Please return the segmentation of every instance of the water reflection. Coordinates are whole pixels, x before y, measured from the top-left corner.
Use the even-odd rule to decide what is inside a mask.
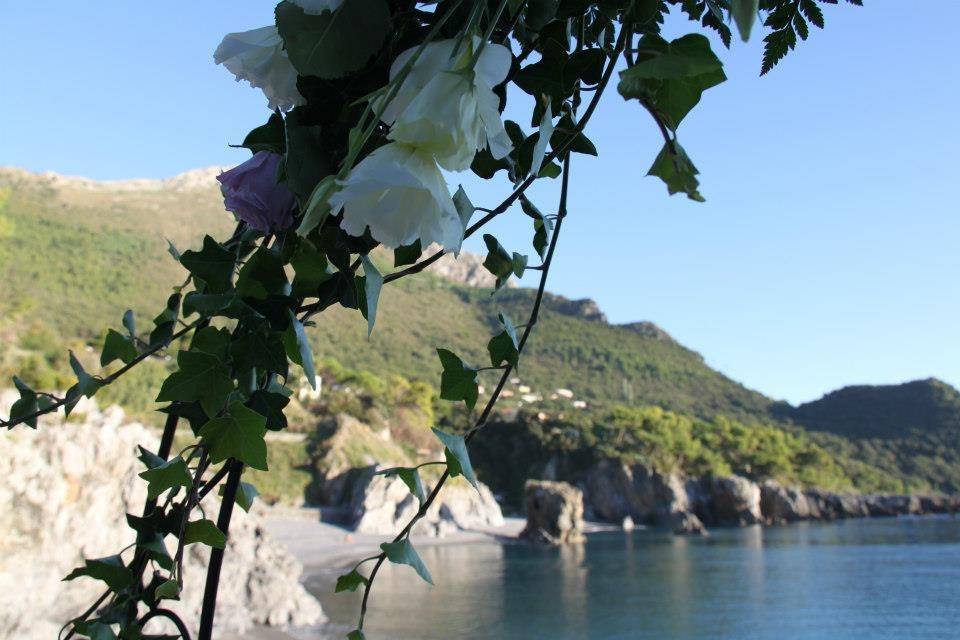
[[[421,554],[433,573],[438,587],[430,589],[408,567],[386,566],[378,581],[368,622],[369,639],[502,638],[597,639],[715,639],[726,640],[896,638],[910,639],[953,637],[960,622],[956,602],[960,594],[960,521],[918,519],[812,524],[766,529],[717,530],[710,538],[680,538],[649,531],[595,534],[587,544],[552,550],[520,544],[476,544],[423,548]],[[335,575],[319,576],[309,585],[321,598],[328,616],[345,630],[354,620],[359,602],[353,594],[332,596],[329,592]]]

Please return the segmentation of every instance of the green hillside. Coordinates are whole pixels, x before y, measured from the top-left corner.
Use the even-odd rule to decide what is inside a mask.
[[[540,323],[515,378],[498,406],[505,411],[522,407],[509,438],[497,440],[487,452],[491,460],[526,450],[520,469],[556,452],[573,459],[614,453],[626,442],[625,454],[657,463],[674,458],[690,473],[732,471],[757,476],[772,475],[791,481],[892,491],[906,489],[960,491],[960,393],[939,381],[923,381],[892,387],[849,387],[797,408],[776,402],[727,378],[650,322],[609,325],[591,302],[546,296]],[[93,361],[85,345],[99,345],[104,328],[118,325],[124,310],[131,307],[144,322],[156,314],[172,287],[184,281],[185,271],[168,253],[168,239],[181,250],[196,245],[206,231],[223,237],[234,226],[208,169],[166,180],[111,184],[0,169],[0,362],[0,377],[20,372],[28,382],[44,389],[68,385],[65,346]],[[390,285],[382,292],[376,330],[368,341],[365,322],[354,310],[332,309],[317,317],[310,331],[316,353],[350,370],[349,380],[374,380],[368,372],[377,372],[380,413],[391,412],[390,388],[406,384],[394,376],[435,386],[440,376],[435,346],[449,347],[475,363],[486,364],[485,342],[497,326],[496,315],[503,310],[517,322],[525,320],[534,296],[530,289],[503,289],[491,297],[489,289],[466,286],[427,272]],[[149,419],[153,395],[171,362],[154,358],[100,393],[103,402],[117,402],[144,419]],[[440,420],[455,419],[449,402],[437,405]],[[573,398],[555,397],[558,387],[572,391]],[[572,400],[585,401],[586,407],[572,408]]]
[[[942,381],[930,378],[897,385],[875,386],[851,386],[829,393],[819,400],[801,405],[789,412],[790,418],[810,431],[815,440],[850,457],[868,461],[872,465],[889,473],[902,476],[907,486],[919,489],[932,488],[949,492],[960,492],[960,392]]]
[[[0,276],[5,284],[0,316],[18,325],[18,333],[48,327],[59,336],[95,341],[106,326],[115,326],[128,306],[145,319],[156,314],[173,286],[183,281],[185,271],[167,254],[167,237],[181,249],[196,244],[205,231],[227,233],[232,224],[215,186],[195,187],[187,180],[133,187],[81,183],[29,174],[15,170],[0,170],[0,187],[6,200],[0,211]],[[578,307],[560,297],[547,297],[541,323],[518,372],[523,384],[546,396],[557,387],[568,388],[587,403],[650,405],[705,418],[720,414],[741,418],[767,418],[772,401],[709,368],[698,354],[683,347],[659,332],[611,325],[590,315],[578,315]],[[365,323],[355,311],[332,310],[317,318],[318,325],[311,330],[317,352],[357,369],[399,374],[435,383],[440,373],[434,347],[448,347],[479,364],[486,359],[486,341],[496,325],[496,312],[503,310],[518,322],[527,315],[534,293],[526,289],[504,289],[491,298],[489,290],[470,288],[427,273],[393,283],[382,293],[376,331],[368,342]]]

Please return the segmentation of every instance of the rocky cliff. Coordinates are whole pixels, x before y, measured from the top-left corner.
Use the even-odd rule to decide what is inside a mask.
[[[133,541],[134,534],[125,524],[124,513],[140,511],[145,497],[145,483],[136,476],[143,469],[135,456],[137,444],[156,451],[158,439],[141,424],[126,422],[123,412],[114,407],[101,412],[93,401],[82,401],[68,422],[55,418],[43,420],[37,430],[22,428],[0,432],[0,639],[53,638],[63,623],[87,607],[101,592],[101,584],[86,577],[65,583],[60,580],[84,559],[113,555]],[[298,583],[302,567],[286,550],[270,540],[255,509],[249,515],[238,509],[234,514],[222,575],[217,620],[219,632],[243,631],[255,624],[280,626],[317,624],[323,617],[318,602]],[[186,581],[182,601],[170,605],[195,629],[198,620],[208,550],[200,545],[189,546],[184,571]],[[14,396],[5,391],[0,397],[0,413],[6,415]],[[203,502],[207,513],[215,513],[218,507],[212,495]]]

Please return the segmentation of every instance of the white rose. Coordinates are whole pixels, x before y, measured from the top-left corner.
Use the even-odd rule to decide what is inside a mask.
[[[291,3],[299,7],[308,15],[318,15],[327,11],[332,12],[339,8],[342,4],[344,0],[290,0]]]
[[[333,215],[343,210],[341,228],[350,235],[360,237],[368,227],[373,238],[390,249],[414,243],[418,238],[424,247],[435,241],[447,250],[458,251],[463,240],[464,228],[440,170],[429,153],[403,144],[391,143],[377,149],[352,169],[346,180],[341,182],[341,189],[329,199]]]
[[[272,109],[288,110],[294,106],[306,103],[296,88],[297,73],[283,48],[283,43],[275,25],[249,31],[228,34],[215,51],[214,58],[216,64],[222,64],[236,76],[237,81],[246,80],[255,88],[260,88],[268,99],[268,106]]]
[[[496,159],[505,157],[513,147],[505,130],[498,110],[499,99],[491,88],[505,80],[512,61],[511,53],[506,46],[489,43],[484,47],[472,73],[468,66],[481,39],[474,37],[455,58],[451,57],[455,44],[455,40],[445,40],[428,44],[417,60],[394,98],[380,113],[381,119],[391,126],[390,139],[414,146],[433,155],[442,167],[452,172],[468,169],[476,152],[487,146]],[[400,54],[391,66],[390,77],[395,78],[414,54],[414,48]]]

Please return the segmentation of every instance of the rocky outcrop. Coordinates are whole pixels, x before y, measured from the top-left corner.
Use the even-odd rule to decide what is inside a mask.
[[[694,512],[694,503],[698,501],[701,492],[695,483],[690,483],[676,473],[663,474],[643,465],[626,466],[612,461],[603,461],[590,471],[582,484],[589,517],[611,522],[621,522],[629,516],[634,522],[669,528],[678,533],[703,533],[704,527],[700,519]]]
[[[123,514],[140,512],[145,496],[145,483],[136,476],[143,469],[136,457],[137,444],[156,450],[157,438],[142,425],[126,422],[122,411],[114,407],[101,412],[92,401],[82,401],[69,422],[58,419],[42,420],[38,430],[21,427],[0,434],[0,638],[53,638],[64,621],[78,614],[99,595],[102,584],[87,577],[64,583],[60,580],[84,559],[113,555],[132,541],[135,533],[126,526]],[[301,565],[285,550],[270,540],[257,514],[235,510],[220,585],[217,624],[219,632],[243,631],[255,625],[309,625],[323,619],[318,602],[299,584]],[[185,588],[180,602],[170,603],[194,629],[198,621],[208,550],[200,545],[190,545],[184,561]],[[208,514],[217,512],[217,504],[212,494],[203,501]],[[6,392],[0,400],[0,414],[6,415],[12,398]],[[166,541],[172,553],[174,540]]]
[[[375,468],[369,468],[354,484],[354,493],[349,505],[349,514],[354,530],[358,532],[386,535],[397,533],[419,510],[419,502],[400,478],[374,474]],[[502,526],[504,522],[500,508],[488,487],[479,482],[476,489],[461,479],[454,479],[448,482],[422,519],[414,527],[413,534],[441,537],[457,530],[478,530]]]
[[[763,519],[761,511],[761,491],[759,486],[751,480],[735,475],[712,478],[706,481],[709,499],[702,508],[704,512],[708,514],[708,524],[743,526],[762,523]]]
[[[769,524],[781,524],[812,518],[813,508],[804,492],[798,488],[792,487],[786,487],[773,480],[766,480],[760,486],[760,508],[765,522]]]
[[[539,480],[528,480],[525,485],[525,503],[527,519],[526,526],[520,534],[521,538],[535,542],[555,545],[559,545],[582,542],[585,538],[583,532],[583,493],[569,483]]]

